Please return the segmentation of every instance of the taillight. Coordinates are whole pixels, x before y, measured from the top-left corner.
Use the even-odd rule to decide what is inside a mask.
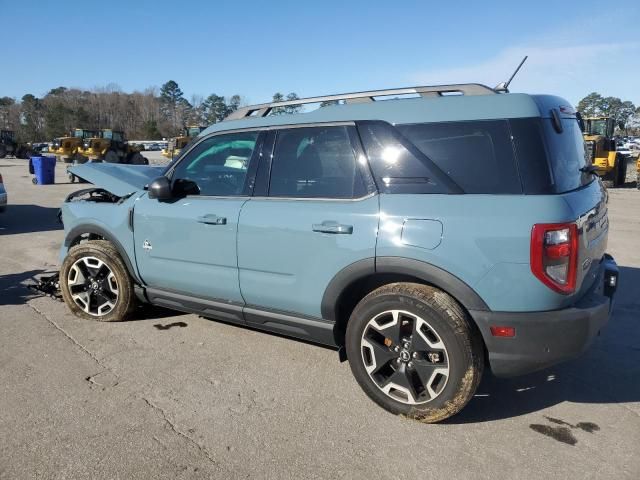
[[[532,273],[548,287],[555,291],[565,295],[573,293],[576,287],[578,246],[578,235],[576,223],[565,223],[563,224],[537,224],[533,226],[531,237],[530,260]]]

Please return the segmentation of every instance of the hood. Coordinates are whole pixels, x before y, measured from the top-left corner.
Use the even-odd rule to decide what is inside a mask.
[[[76,176],[101,188],[117,196],[122,197],[129,194],[143,189],[149,182],[163,174],[167,166],[131,165],[126,165],[110,163],[87,163],[71,167],[67,170]]]

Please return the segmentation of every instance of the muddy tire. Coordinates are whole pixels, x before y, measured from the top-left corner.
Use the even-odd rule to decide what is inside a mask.
[[[365,393],[380,406],[394,414],[403,415],[427,423],[439,422],[458,413],[471,399],[480,381],[484,367],[484,351],[480,334],[461,306],[451,296],[438,289],[417,283],[394,283],[376,289],[360,301],[354,310],[347,325],[346,349],[352,372]]]
[[[73,314],[80,318],[107,322],[120,321],[126,320],[135,307],[136,301],[133,282],[122,259],[117,251],[110,242],[102,240],[95,240],[82,243],[71,248],[64,259],[60,273],[60,283],[63,299]]]

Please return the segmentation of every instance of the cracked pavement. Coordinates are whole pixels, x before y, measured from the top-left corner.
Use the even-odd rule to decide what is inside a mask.
[[[32,186],[24,160],[0,159],[0,169],[9,193],[9,210],[0,216],[0,478],[432,478],[636,478],[640,477],[640,192],[630,189],[611,191],[609,249],[621,267],[621,286],[612,322],[584,357],[540,373],[505,381],[486,374],[476,396],[461,414],[442,425],[424,425],[386,413],[368,399],[353,380],[347,364],[338,363],[336,351],[297,341],[163,309],[144,309],[130,322],[112,324],[82,321],[69,314],[64,304],[49,298],[35,296],[21,284],[35,274],[55,269],[62,232],[54,214],[64,195],[81,187],[74,185]],[[66,182],[63,165],[58,165],[57,180]]]

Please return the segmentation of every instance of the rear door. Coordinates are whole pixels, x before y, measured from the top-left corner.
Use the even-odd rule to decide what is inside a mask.
[[[321,319],[321,303],[324,292],[331,279],[342,269],[361,259],[374,258],[378,221],[379,203],[354,127],[349,123],[298,128],[283,128],[269,133],[274,145],[272,156],[268,150],[260,167],[255,194],[243,207],[240,218],[238,236],[238,259],[241,293],[246,302],[245,317],[248,323],[269,323],[271,327],[279,328],[274,319],[251,314],[251,308],[291,313]],[[281,329],[286,333],[305,337],[305,327],[280,324]]]

